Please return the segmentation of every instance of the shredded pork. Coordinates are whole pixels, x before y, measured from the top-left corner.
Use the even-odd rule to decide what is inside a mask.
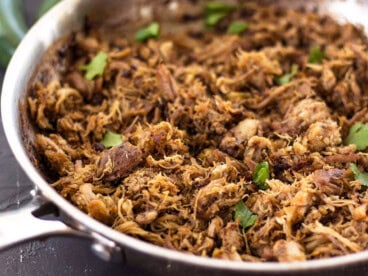
[[[35,146],[54,188],[64,197],[92,217],[121,232],[164,247],[197,255],[241,261],[269,261],[290,262],[339,256],[368,249],[368,192],[354,178],[349,166],[350,162],[368,166],[367,154],[343,143],[349,128],[355,121],[368,122],[366,110],[368,102],[368,45],[361,30],[350,24],[340,25],[328,16],[320,16],[313,12],[282,9],[249,3],[241,5],[211,31],[203,27],[202,13],[184,0],[185,6],[193,8],[193,16],[188,10],[177,8],[184,27],[176,32],[166,32],[163,25],[160,38],[141,43],[135,42],[123,33],[118,37],[107,39],[97,30],[86,28],[58,42],[49,54],[53,68],[40,66],[29,88],[28,112],[37,130]],[[86,64],[101,50],[109,55],[104,74],[88,81],[79,67]],[[235,205],[241,201],[258,217],[253,225],[244,230],[234,217]],[[271,176],[267,181],[267,189],[260,189],[252,180],[256,165],[261,162],[269,162]],[[106,148],[100,143],[107,130],[120,134],[125,142],[112,148]],[[237,18],[246,21],[250,29],[238,35],[228,35],[225,28]],[[317,45],[326,53],[323,62],[319,64],[308,63],[308,54]],[[275,80],[290,71],[293,64],[298,65],[298,73],[287,83],[279,86]]]

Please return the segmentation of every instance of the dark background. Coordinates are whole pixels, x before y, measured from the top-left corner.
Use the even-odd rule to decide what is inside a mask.
[[[32,241],[2,252],[0,252],[0,276],[26,275],[29,276],[35,275],[39,276],[44,275],[52,276],[61,275],[130,275],[143,275],[139,271],[127,268],[120,264],[107,263],[101,260],[92,253],[90,249],[90,242],[86,240],[79,240],[78,238],[64,237],[56,237],[41,241]],[[28,197],[29,192],[33,186],[31,182],[19,167],[10,150],[7,142],[5,138],[2,123],[0,121],[0,212],[10,208],[17,208],[16,203]],[[31,25],[33,21],[33,16],[38,7],[40,0],[24,0],[27,22]],[[0,88],[5,70],[0,68]]]
[[[35,275],[39,276],[44,275],[50,276],[69,275],[104,275],[108,276],[119,275],[145,275],[136,268],[128,268],[121,264],[111,263],[107,263],[101,260],[90,251],[90,241],[69,237],[55,237],[40,241],[34,241],[22,244],[11,249],[0,252],[0,276],[27,275],[31,276]],[[28,195],[33,186],[30,181],[17,164],[10,150],[7,142],[5,138],[1,120],[0,122],[0,212],[10,208],[18,207],[16,202],[23,201]],[[343,276],[348,275],[354,276],[368,275],[368,265],[362,265],[351,268],[343,268],[336,271],[327,272],[323,275]],[[24,0],[27,19],[28,23],[32,24],[33,15],[38,7],[40,0]],[[0,87],[1,87],[4,71],[0,69]]]

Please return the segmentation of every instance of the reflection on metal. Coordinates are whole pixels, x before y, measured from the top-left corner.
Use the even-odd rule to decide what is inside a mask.
[[[75,234],[76,231],[70,228],[60,221],[51,221],[39,219],[34,217],[32,212],[38,207],[32,202],[21,208],[3,213],[0,214],[0,250],[10,247],[27,240],[53,235],[68,235]]]
[[[123,253],[120,247],[119,247],[113,242],[100,236],[99,237],[95,237],[95,241],[91,246],[92,251],[99,257],[103,260],[107,261],[118,262],[124,262],[125,260]]]

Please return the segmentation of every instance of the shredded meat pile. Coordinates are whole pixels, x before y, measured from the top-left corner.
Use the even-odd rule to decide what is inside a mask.
[[[184,26],[173,32],[161,24],[161,36],[139,44],[123,33],[118,37],[107,39],[97,29],[86,27],[57,43],[35,75],[29,89],[28,113],[36,128],[35,148],[39,155],[38,164],[44,168],[54,188],[64,197],[86,213],[116,230],[163,247],[216,258],[247,261],[298,261],[343,255],[368,249],[368,192],[355,177],[348,164],[355,163],[362,169],[368,166],[368,157],[364,151],[358,151],[355,145],[345,145],[344,140],[354,122],[368,122],[368,56],[366,39],[360,29],[350,24],[340,25],[331,18],[307,11],[298,11],[244,3],[212,29],[204,27],[202,7],[184,1],[177,12]],[[89,63],[101,50],[108,54],[107,65],[102,75],[88,81],[79,67]],[[234,219],[235,205],[242,201],[257,218],[253,225],[243,230],[238,219]],[[270,173],[266,189],[260,189],[252,179],[257,163],[268,162]],[[107,149],[100,143],[107,131],[121,134],[123,143]],[[227,26],[236,19],[245,20],[250,27],[239,35],[227,35]],[[326,54],[322,63],[309,63],[310,50],[317,45]],[[299,66],[296,75],[287,83],[280,85],[274,80],[290,72],[293,64]]]

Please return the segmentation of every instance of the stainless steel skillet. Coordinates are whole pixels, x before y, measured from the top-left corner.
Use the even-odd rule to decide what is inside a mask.
[[[19,105],[24,102],[27,85],[32,73],[46,50],[54,41],[72,31],[81,28],[85,15],[93,14],[96,19],[112,26],[120,20],[134,21],[158,12],[154,10],[159,0],[149,1],[139,0],[64,0],[43,17],[28,33],[17,50],[7,70],[2,91],[1,110],[6,136],[13,152],[23,169],[36,186],[32,193],[34,201],[21,209],[0,214],[0,249],[4,248],[25,240],[53,235],[76,235],[93,240],[93,248],[99,255],[107,260],[115,259],[122,262],[141,267],[154,274],[173,274],[204,273],[219,274],[228,273],[253,275],[268,273],[279,273],[288,274],[303,273],[308,274],[312,271],[323,273],[326,269],[337,271],[345,266],[361,263],[368,263],[368,251],[329,259],[295,263],[253,263],[237,262],[204,258],[173,251],[150,244],[117,232],[94,220],[82,212],[64,199],[51,188],[42,175],[33,165],[30,160],[23,142],[19,110]],[[331,13],[340,20],[347,20],[364,26],[368,31],[368,1],[342,1],[332,0],[330,1],[267,1],[272,4],[279,5],[292,5],[310,8],[318,7],[321,12]],[[61,220],[47,220],[36,218],[55,210],[63,215]],[[168,4],[167,16],[166,20],[170,20],[170,13],[175,12],[175,4]]]

